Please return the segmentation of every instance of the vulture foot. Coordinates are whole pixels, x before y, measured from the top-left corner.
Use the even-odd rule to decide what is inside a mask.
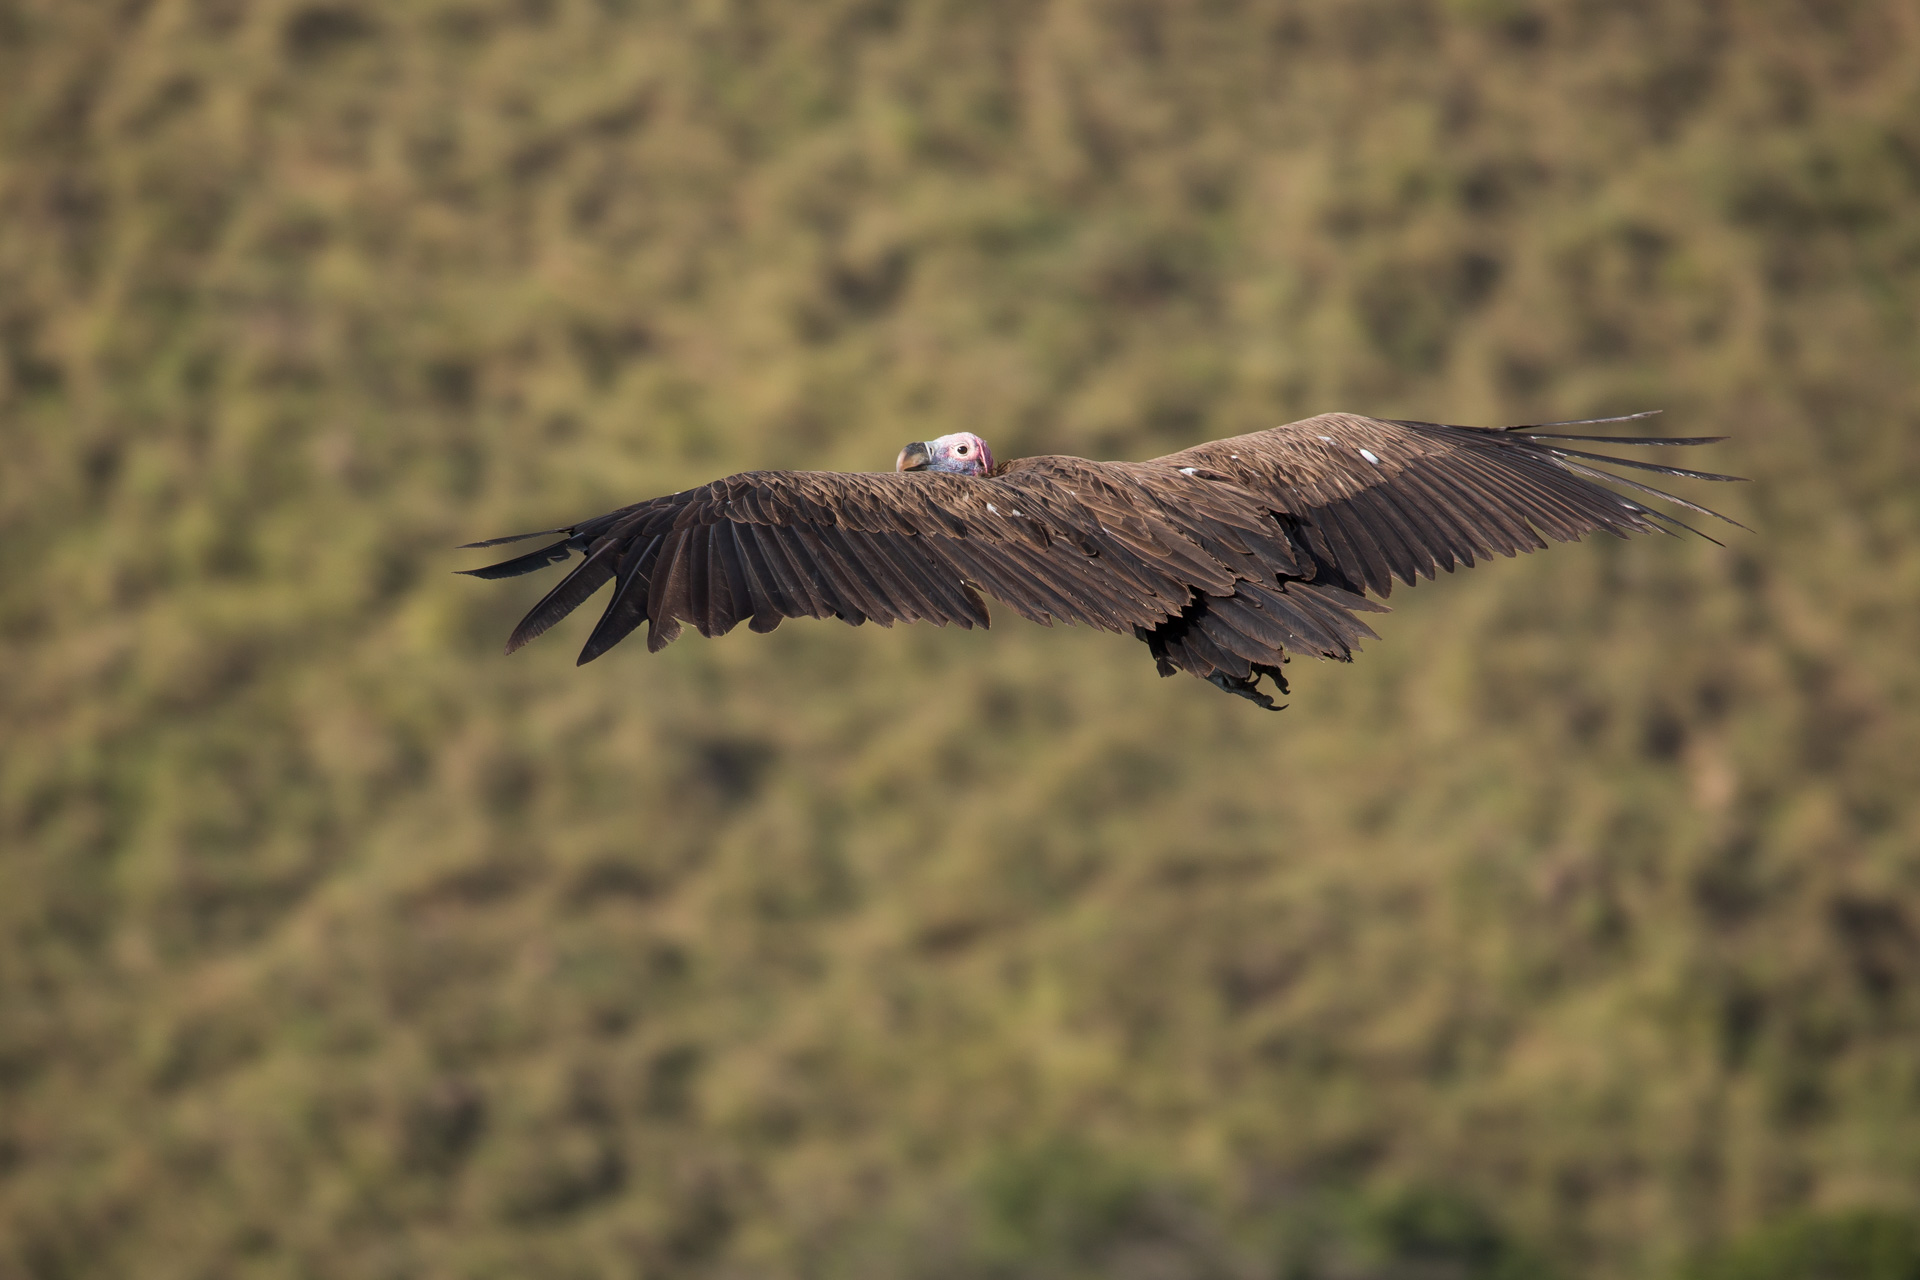
[[[1285,710],[1286,704],[1278,704],[1267,694],[1259,688],[1259,680],[1262,675],[1271,676],[1282,695],[1288,691],[1287,685],[1278,668],[1264,665],[1254,667],[1251,679],[1239,679],[1217,671],[1206,677],[1208,682],[1223,690],[1244,698],[1269,711]]]

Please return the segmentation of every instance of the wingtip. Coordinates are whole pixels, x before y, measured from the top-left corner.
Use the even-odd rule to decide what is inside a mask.
[[[572,533],[572,527],[559,527],[477,541],[458,545],[455,550],[480,549],[507,544],[555,533]]]
[[[1656,408],[1629,414],[1605,417],[1526,424],[1505,428],[1509,431],[1526,431],[1552,427],[1579,425],[1596,425],[1641,420],[1662,414],[1664,409]]]

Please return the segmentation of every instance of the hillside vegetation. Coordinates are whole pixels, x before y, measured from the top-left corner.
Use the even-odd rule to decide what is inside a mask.
[[[1915,1280],[1920,1251],[1920,10],[1907,0],[809,0],[0,0],[0,1277],[1128,1278]],[[1732,436],[1697,460],[1754,482],[1695,493],[1751,526],[1724,539],[1591,540],[1400,592],[1357,664],[1294,663],[1291,709],[1271,716],[1186,678],[1161,681],[1134,640],[1001,618],[990,633],[801,624],[572,665],[587,617],[507,659],[499,645],[545,581],[475,582],[458,542],[561,523],[747,467],[885,469],[903,442],[973,428],[999,452],[1141,457],[1331,409],[1491,425],[1649,409],[1667,434]]]

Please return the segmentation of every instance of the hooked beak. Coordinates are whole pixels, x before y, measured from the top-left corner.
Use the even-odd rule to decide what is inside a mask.
[[[913,442],[902,449],[896,460],[895,472],[922,471],[928,469],[931,463],[931,455],[925,442]]]

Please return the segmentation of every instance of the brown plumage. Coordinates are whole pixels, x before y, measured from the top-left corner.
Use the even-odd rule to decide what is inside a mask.
[[[587,663],[647,621],[649,651],[665,647],[687,622],[710,637],[744,622],[760,633],[799,616],[988,626],[984,593],[1036,622],[1085,623],[1145,640],[1163,676],[1181,669],[1271,708],[1257,684],[1263,674],[1285,692],[1281,665],[1292,651],[1345,660],[1372,631],[1355,614],[1386,611],[1365,597],[1497,554],[1509,556],[1602,530],[1618,535],[1687,526],[1597,482],[1602,479],[1716,517],[1704,507],[1592,466],[1595,462],[1702,480],[1738,479],[1583,451],[1576,444],[1702,445],[1720,438],[1649,439],[1552,433],[1535,426],[1487,429],[1328,414],[1139,463],[1044,455],[1003,463],[980,475],[936,473],[744,472],[556,530],[558,542],[470,574],[491,579],[525,573],[584,552],[584,560],[528,612],[507,643],[508,653],[543,633],[611,580],[614,593],[578,659]],[[468,544],[483,548],[538,534]]]

